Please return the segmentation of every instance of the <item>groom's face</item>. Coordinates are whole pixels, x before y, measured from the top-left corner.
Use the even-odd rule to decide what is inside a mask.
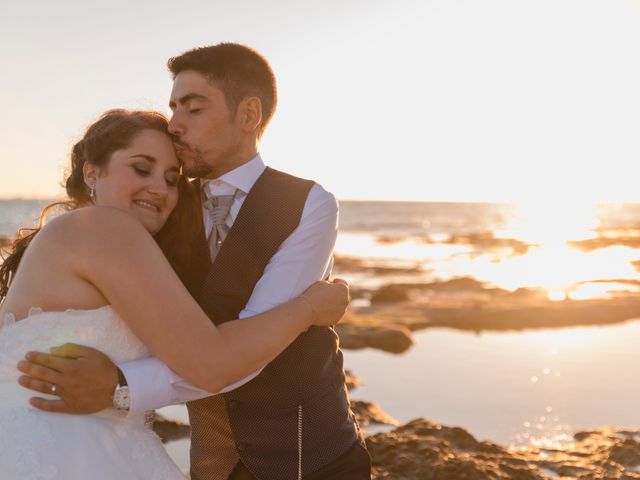
[[[178,157],[184,164],[185,174],[190,177],[217,177],[234,168],[234,161],[241,147],[241,136],[242,130],[236,121],[236,116],[229,110],[222,90],[216,87],[201,73],[191,70],[185,70],[176,75],[171,93],[170,106],[173,113],[169,125],[169,131],[174,137],[174,143]]]

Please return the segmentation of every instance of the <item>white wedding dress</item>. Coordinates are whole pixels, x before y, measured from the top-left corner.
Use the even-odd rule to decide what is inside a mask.
[[[49,348],[71,342],[96,348],[104,352],[116,363],[128,361],[147,356],[149,352],[109,305],[95,310],[71,310],[64,312],[43,312],[34,308],[26,319],[18,321],[10,314],[5,315],[4,325],[0,327],[0,479],[10,480],[186,480],[184,476],[165,451],[158,437],[144,422],[144,415],[129,417],[113,408],[92,415],[73,415],[44,412],[31,407],[28,402],[31,396],[46,396],[23,388],[16,382],[19,375],[16,365],[27,351],[49,352]]]

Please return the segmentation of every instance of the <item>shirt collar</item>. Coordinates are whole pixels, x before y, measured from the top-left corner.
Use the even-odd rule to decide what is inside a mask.
[[[207,188],[207,185],[221,182],[241,191],[242,193],[247,194],[264,171],[266,167],[259,153],[251,160],[215,179],[206,180],[202,182],[202,189]]]

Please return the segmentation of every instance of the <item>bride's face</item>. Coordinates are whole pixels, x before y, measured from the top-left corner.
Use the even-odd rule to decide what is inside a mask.
[[[151,234],[157,233],[165,223],[178,201],[179,164],[170,137],[158,131],[149,129],[143,131],[134,138],[129,147],[114,152],[106,166],[102,168],[88,166],[85,177],[95,178],[95,205],[115,207],[128,212],[138,219]]]

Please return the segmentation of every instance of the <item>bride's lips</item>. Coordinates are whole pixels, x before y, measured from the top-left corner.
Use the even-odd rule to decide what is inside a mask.
[[[161,207],[157,202],[139,199],[138,200],[134,200],[134,204],[146,210],[151,211],[156,213],[160,212],[161,208]]]

